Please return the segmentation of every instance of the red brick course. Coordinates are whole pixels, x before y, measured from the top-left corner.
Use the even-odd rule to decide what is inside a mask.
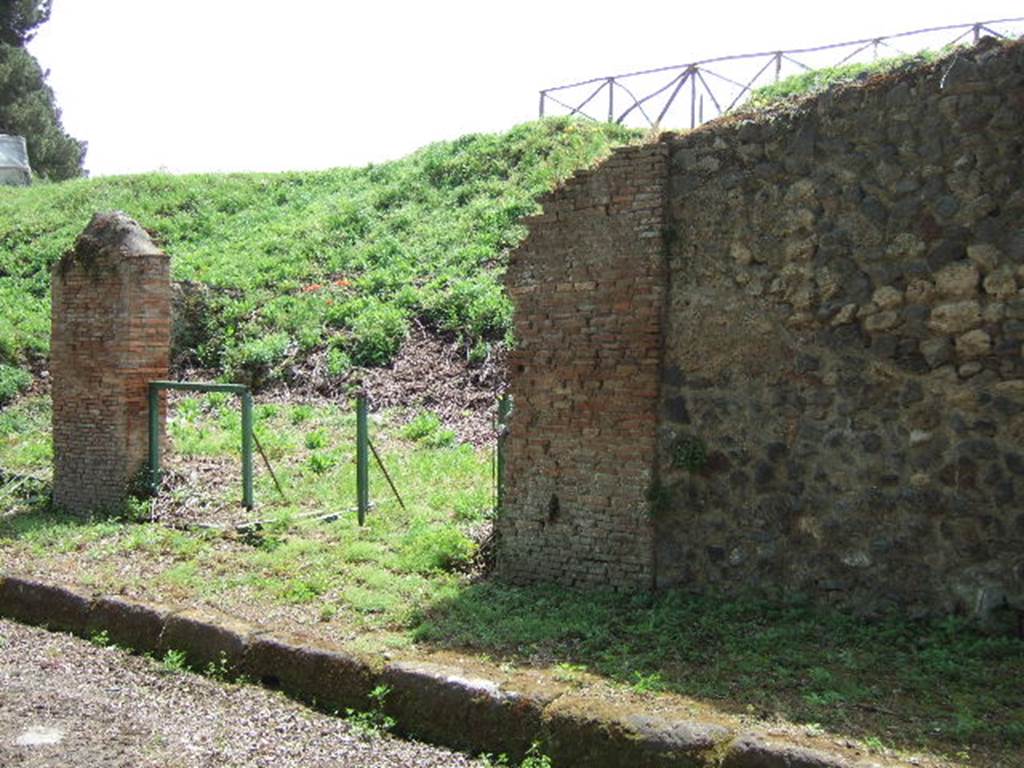
[[[168,377],[171,310],[169,257],[162,253],[135,222],[122,214],[98,214],[79,238],[74,249],[53,267],[51,366],[53,384],[54,505],[76,515],[121,505],[130,482],[145,465],[148,454],[148,381]]]
[[[605,584],[624,589],[645,588],[653,583],[653,528],[646,499],[656,461],[657,400],[662,339],[661,324],[666,288],[663,232],[667,147],[659,145],[621,149],[597,171],[580,173],[543,201],[543,214],[527,219],[531,234],[511,258],[506,283],[517,308],[516,332],[519,343],[510,360],[513,412],[506,444],[505,496],[499,523],[499,572],[510,581],[554,580],[569,584]]]

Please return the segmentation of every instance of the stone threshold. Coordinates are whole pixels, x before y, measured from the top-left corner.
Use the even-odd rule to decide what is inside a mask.
[[[840,754],[714,723],[671,718],[566,692],[511,686],[473,675],[458,667],[425,662],[395,661],[362,655],[301,635],[276,633],[273,628],[249,625],[213,611],[135,602],[112,596],[94,596],[66,587],[10,575],[0,575],[0,616],[88,638],[102,632],[114,644],[138,653],[163,654],[170,650],[182,651],[194,669],[224,662],[235,673],[326,711],[367,710],[374,706],[370,694],[379,685],[391,688],[382,709],[396,721],[398,734],[473,753],[505,753],[518,759],[537,741],[556,767],[606,768],[896,768],[913,764]]]

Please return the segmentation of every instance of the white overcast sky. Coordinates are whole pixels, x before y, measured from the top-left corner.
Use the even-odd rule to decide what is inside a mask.
[[[52,16],[29,47],[49,73],[68,132],[90,143],[86,164],[93,176],[165,169],[173,172],[311,169],[364,164],[398,157],[424,144],[469,132],[501,130],[536,116],[538,90],[549,85],[720,55],[806,46],[898,32],[925,26],[1024,16],[1024,0],[928,0],[865,0],[849,3],[775,0],[771,2],[601,2],[597,0],[426,1],[262,0],[54,0]]]

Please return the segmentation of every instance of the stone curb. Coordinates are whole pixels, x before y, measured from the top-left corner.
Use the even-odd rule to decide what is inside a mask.
[[[466,675],[463,671],[426,662],[394,662],[385,667],[381,679],[391,690],[385,704],[385,711],[397,720],[399,729],[428,741],[437,742],[469,752],[503,752],[518,756],[523,755],[540,734],[544,709],[554,697],[505,689],[495,681]]]
[[[270,687],[279,688],[289,695],[329,710],[342,712],[346,709],[366,710],[370,703],[370,693],[378,683],[378,676],[370,662],[339,648],[326,646],[320,641],[297,636],[278,637],[269,632],[251,638],[241,668],[243,674]]]
[[[112,642],[139,652],[184,651],[189,662],[201,670],[208,664],[220,665],[322,708],[367,710],[372,704],[371,693],[376,686],[390,686],[383,710],[397,720],[399,732],[458,749],[521,757],[536,740],[557,766],[587,766],[593,768],[868,768],[907,765],[903,763],[866,761],[773,740],[754,733],[738,733],[722,725],[640,714],[625,706],[599,702],[572,694],[516,690],[493,681],[469,675],[460,669],[426,662],[394,662],[384,665],[301,635],[279,636],[211,611],[181,610],[106,596],[95,597],[67,588],[20,577],[0,575],[0,616],[88,637],[103,631]]]

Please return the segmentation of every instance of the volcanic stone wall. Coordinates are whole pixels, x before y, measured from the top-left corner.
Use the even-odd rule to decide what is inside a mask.
[[[655,463],[657,402],[663,304],[667,286],[663,239],[667,149],[665,145],[624,149],[594,173],[581,173],[544,201],[544,214],[529,219],[530,237],[512,257],[508,272],[508,287],[517,306],[516,331],[520,341],[509,362],[514,410],[507,446],[503,505],[506,511],[497,521],[501,544],[498,567],[506,577],[516,581],[550,579],[572,584],[605,584],[632,589],[653,584],[653,541],[646,496]]]
[[[663,136],[652,150],[667,151],[662,245],[667,274],[655,457],[651,467],[620,466],[616,481],[638,490],[648,484],[646,514],[609,496],[601,518],[634,519],[637,543],[655,542],[651,562],[656,584],[720,591],[753,589],[810,594],[870,612],[896,606],[922,612],[965,610],[984,613],[1024,595],[1024,46],[986,44],[927,67],[834,90],[794,107],[722,121],[683,136]],[[629,243],[602,236],[593,219],[579,212],[554,229],[548,220],[515,259],[563,273],[562,283],[590,280],[600,292],[620,279],[602,270],[621,261]],[[561,418],[563,433],[538,463],[524,454],[523,425],[514,417],[509,452],[520,486],[503,513],[513,520],[530,519],[551,484],[549,467],[585,480],[589,466],[615,466],[619,455],[584,433],[581,422]],[[520,310],[521,359],[528,367],[538,331],[571,345],[580,324],[613,323],[624,333],[617,343],[647,353],[645,336],[630,344],[622,310],[602,302],[537,326],[545,307],[563,306],[555,281],[537,281],[525,307],[519,295],[527,269],[521,264],[508,273]],[[553,383],[513,368],[513,393],[533,424],[546,421],[556,401],[574,410],[602,408],[603,370],[575,385],[565,377]],[[574,580],[583,557],[575,546],[571,558],[552,550],[538,574]],[[585,179],[593,187],[638,152],[630,148]],[[578,512],[576,529],[588,531],[589,508]],[[505,557],[533,550],[519,542]],[[544,527],[522,534],[544,541]],[[614,214],[600,220],[617,231]]]
[[[52,277],[52,330],[51,353],[54,459],[54,504],[63,510],[80,515],[121,505],[132,480],[145,467],[148,455],[148,381],[168,378],[171,301],[169,258],[156,247],[138,224],[123,214],[97,214],[78,239],[73,250],[54,266]]]

